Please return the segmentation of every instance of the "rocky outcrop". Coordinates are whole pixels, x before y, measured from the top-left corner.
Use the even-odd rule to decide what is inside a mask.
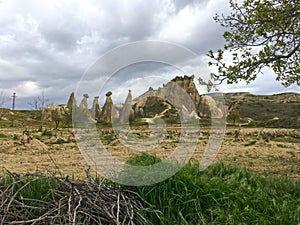
[[[113,102],[111,98],[112,92],[111,93],[110,91],[106,93],[106,100],[99,117],[98,121],[104,123],[111,123],[114,116]]]
[[[87,101],[89,97],[88,94],[84,94],[83,97],[83,98],[79,106],[82,110],[83,109],[88,110],[88,102]]]
[[[200,99],[199,106],[199,113],[200,117],[220,118],[224,117],[223,116],[223,112],[222,109],[220,109],[217,105],[216,101],[210,96],[206,95],[202,95]]]
[[[149,90],[139,97],[135,99],[136,101],[134,107],[135,115],[141,116],[143,113],[145,117],[146,116],[159,114],[162,112],[157,113],[157,109],[165,110],[158,105],[162,105],[162,101],[167,102],[165,103],[170,104],[185,115],[185,117],[189,117],[190,114],[192,118],[197,116],[206,117],[215,117],[217,118],[222,117],[227,114],[227,109],[223,101],[218,101],[218,97],[213,96],[200,96],[198,91],[194,82],[194,75],[190,76],[185,75],[184,77],[178,76],[176,77],[166,84],[156,90],[149,88]],[[150,114],[149,107],[149,97],[151,100],[151,105],[155,105],[155,107],[150,107],[150,109],[155,111]],[[155,104],[152,101],[157,100]]]
[[[132,108],[132,97],[131,90],[129,90],[129,92],[124,104],[123,108],[120,115],[119,120],[122,124],[123,123],[129,122],[130,118],[134,115],[134,112]]]
[[[99,100],[99,96],[95,96],[97,97],[94,97],[94,99],[91,111],[91,116],[92,118],[97,120],[100,116],[101,110],[100,108],[98,98]]]
[[[67,108],[71,108],[70,109],[77,106],[77,104],[74,92],[73,91],[70,95],[70,96],[67,103]]]
[[[165,99],[159,97],[153,96],[151,96],[146,99],[144,107],[143,106],[144,117],[149,118],[156,117],[154,116],[159,117],[163,116],[166,112],[172,108],[171,104],[165,101]]]
[[[161,88],[159,88],[156,95],[167,100],[176,107],[180,109],[181,109],[183,105],[190,113],[193,111],[197,110],[200,99],[200,96],[194,82],[194,75],[190,76],[185,75],[184,77],[178,76],[173,79]]]

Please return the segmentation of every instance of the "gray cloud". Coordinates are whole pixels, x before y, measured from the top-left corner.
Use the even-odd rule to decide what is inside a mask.
[[[26,1],[8,0],[1,0],[0,10],[0,91],[11,97],[12,92],[17,92],[18,98],[17,107],[26,108],[28,100],[32,97],[39,95],[43,92],[56,104],[65,103],[71,91],[75,91],[82,76],[94,62],[108,51],[120,45],[135,41],[152,40],[167,41],[190,49],[198,54],[203,61],[208,50],[222,47],[223,43],[221,35],[223,31],[212,19],[216,12],[228,12],[228,0],[205,0],[201,1],[189,0],[155,0],[147,2],[136,0],[129,1],[79,0],[62,1],[58,0],[48,1],[30,0]],[[152,65],[128,68],[118,75],[116,82],[134,87],[135,79],[143,79],[147,76],[152,77],[159,73],[162,79],[168,79],[177,73],[179,69],[194,71],[200,75],[207,70],[206,66],[197,64],[194,59],[190,59],[192,63],[184,68],[177,68],[164,70],[164,66]],[[268,86],[270,90],[266,88],[266,83],[260,82],[251,87],[251,91],[259,93],[265,91],[272,92],[288,90],[298,90],[294,86],[290,89],[285,89],[281,86],[273,85]],[[151,49],[156,54],[169,58],[176,62],[177,54],[169,54],[164,48]],[[124,53],[123,58],[133,57],[146,50],[142,48],[133,51]],[[106,71],[102,64],[101,70],[104,74],[99,74],[96,66],[92,72],[99,77],[101,83]],[[100,87],[94,80],[85,82],[87,87]],[[159,79],[148,79],[144,86],[151,86],[151,81],[156,86]],[[107,61],[106,70],[115,62],[116,57]],[[234,90],[246,88],[244,83],[235,86]],[[225,91],[234,86],[221,86]],[[143,72],[143,78],[138,77]],[[78,102],[82,96],[77,96]],[[112,89],[116,87],[111,83]],[[122,89],[116,89],[117,93]]]

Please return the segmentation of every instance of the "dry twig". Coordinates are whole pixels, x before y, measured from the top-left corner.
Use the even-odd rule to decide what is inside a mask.
[[[68,224],[72,225],[79,224],[119,224],[117,225],[125,224],[138,225],[143,224],[144,219],[140,212],[142,208],[141,199],[137,194],[131,191],[102,183],[98,184],[89,173],[89,170],[85,170],[88,178],[87,181],[77,181],[71,180],[67,177],[45,176],[38,174],[28,174],[21,178],[12,173],[9,176],[11,180],[7,182],[3,182],[0,187],[0,224]],[[29,187],[32,187],[34,182],[40,181],[50,182],[52,188],[47,199],[35,199],[22,196],[22,191]]]

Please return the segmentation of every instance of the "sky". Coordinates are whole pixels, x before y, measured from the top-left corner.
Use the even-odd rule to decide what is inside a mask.
[[[14,91],[17,95],[16,104],[16,109],[25,109],[30,108],[28,103],[43,93],[50,103],[59,104],[66,103],[71,92],[75,91],[79,103],[83,93],[89,93],[89,104],[95,95],[100,95],[100,103],[103,104],[105,91],[113,91],[112,99],[116,102],[122,102],[131,88],[134,98],[147,90],[150,86],[156,88],[176,76],[187,74],[193,74],[197,77],[207,76],[212,69],[207,67],[208,59],[206,55],[209,49],[215,50],[222,47],[224,43],[222,36],[223,30],[212,18],[217,13],[229,13],[228,0],[153,0],[149,1],[135,0],[55,0],[48,1],[33,0],[0,0],[0,98],[5,99],[4,107],[11,107],[11,96]],[[275,75],[270,71],[265,71],[264,75],[259,76],[256,80],[248,85],[244,82],[232,85],[223,84],[218,88],[224,92],[237,92],[244,91],[256,94],[273,94],[283,92],[299,92],[299,87],[295,85],[288,88],[283,87],[280,83],[275,81]],[[136,55],[149,53],[153,54],[154,63],[149,57],[145,62],[134,62]],[[181,58],[177,50],[190,51],[186,56],[184,65],[180,63]],[[190,59],[189,55],[194,55],[197,60]],[[112,71],[116,64],[120,67]],[[174,62],[174,66],[165,62]],[[153,47],[152,42],[158,43]],[[171,46],[172,50],[167,49]]]

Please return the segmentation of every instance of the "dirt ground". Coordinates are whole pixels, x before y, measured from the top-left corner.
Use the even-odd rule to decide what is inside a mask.
[[[28,128],[29,134],[32,139],[28,143],[26,134],[23,134],[24,128],[0,128],[0,169],[3,173],[6,170],[20,174],[40,172],[61,175],[68,175],[75,178],[85,178],[85,171],[89,166],[79,150],[77,143],[75,137],[71,129],[49,130],[39,130],[36,128]],[[236,165],[244,167],[267,176],[271,174],[278,176],[285,176],[294,179],[300,179],[300,131],[292,129],[241,128],[233,128],[226,128],[226,133],[223,139],[221,148],[218,153],[213,163],[222,161],[226,164]],[[143,127],[134,127],[131,135],[122,135],[114,131],[110,128],[103,128],[98,131],[101,141],[106,149],[116,158],[124,162],[132,155],[140,152],[132,149],[130,143],[140,142],[134,147],[144,150],[150,149],[148,152],[163,158],[170,156],[178,146],[186,146],[186,150],[195,143],[189,143],[189,136],[185,137],[183,132],[178,128],[167,128],[167,131],[161,135],[161,142],[156,136],[152,139],[150,131]],[[210,132],[208,128],[201,128],[200,133],[197,137],[198,141],[192,159],[195,160],[201,160],[208,143]],[[122,138],[123,142],[118,139],[116,133]],[[187,157],[183,154],[178,156]],[[92,170],[94,176],[96,172]]]

